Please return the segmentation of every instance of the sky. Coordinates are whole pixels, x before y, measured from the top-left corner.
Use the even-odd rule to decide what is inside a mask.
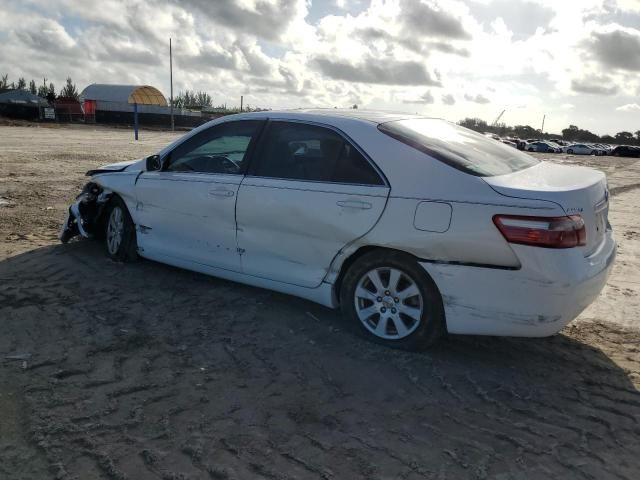
[[[2,0],[0,19],[0,75],[9,73],[9,80],[30,79],[53,81],[58,89],[70,75],[81,90],[90,83],[145,84],[156,86],[169,98],[169,38],[173,38],[174,94],[184,89],[205,90],[212,96],[214,105],[238,106],[242,94],[247,105],[265,108],[352,107],[409,112],[455,120],[476,116],[492,123],[504,109],[502,121],[510,125],[527,124],[539,128],[546,114],[545,131],[559,132],[571,124],[602,134],[640,130],[640,0],[99,0]]]

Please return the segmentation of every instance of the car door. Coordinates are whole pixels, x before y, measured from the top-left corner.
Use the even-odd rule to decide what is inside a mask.
[[[163,168],[159,171],[146,171],[141,174],[136,183],[138,230],[138,244],[143,250],[143,255],[150,258],[168,257],[236,271],[241,271],[240,259],[237,251],[235,210],[238,188],[243,177],[249,152],[263,123],[262,121],[239,121],[217,124],[178,145],[162,159]]]
[[[376,223],[384,210],[389,192],[386,180],[361,150],[335,129],[314,124],[288,121],[273,121],[268,125],[252,160],[251,166],[239,189],[237,206],[238,242],[243,273],[310,288],[319,286],[324,278],[333,259],[344,246],[367,233]]]

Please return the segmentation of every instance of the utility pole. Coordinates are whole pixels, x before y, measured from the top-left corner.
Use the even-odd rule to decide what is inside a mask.
[[[169,46],[170,62],[170,104],[171,130],[173,131],[175,130],[174,115],[174,109],[173,88],[173,84],[172,61],[172,39],[170,38]]]
[[[243,112],[243,96],[241,96],[240,111],[241,112]]]

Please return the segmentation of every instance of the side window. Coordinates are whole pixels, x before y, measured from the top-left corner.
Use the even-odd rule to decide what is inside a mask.
[[[275,122],[270,125],[262,144],[263,148],[253,175],[257,176],[308,181],[348,183],[375,185],[384,185],[383,181],[366,159],[349,143],[340,135],[331,129],[299,123]]]
[[[175,148],[170,154],[166,171],[181,172],[215,173],[230,174],[242,174],[245,169],[246,154],[251,141],[257,132],[261,121],[240,121],[216,125],[206,130],[184,143]]]

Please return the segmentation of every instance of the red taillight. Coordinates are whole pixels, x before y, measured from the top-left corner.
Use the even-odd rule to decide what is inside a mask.
[[[550,248],[569,248],[586,245],[586,234],[585,223],[580,215],[575,215],[563,217],[543,217],[508,215],[495,215],[492,220],[506,240],[511,243]]]

